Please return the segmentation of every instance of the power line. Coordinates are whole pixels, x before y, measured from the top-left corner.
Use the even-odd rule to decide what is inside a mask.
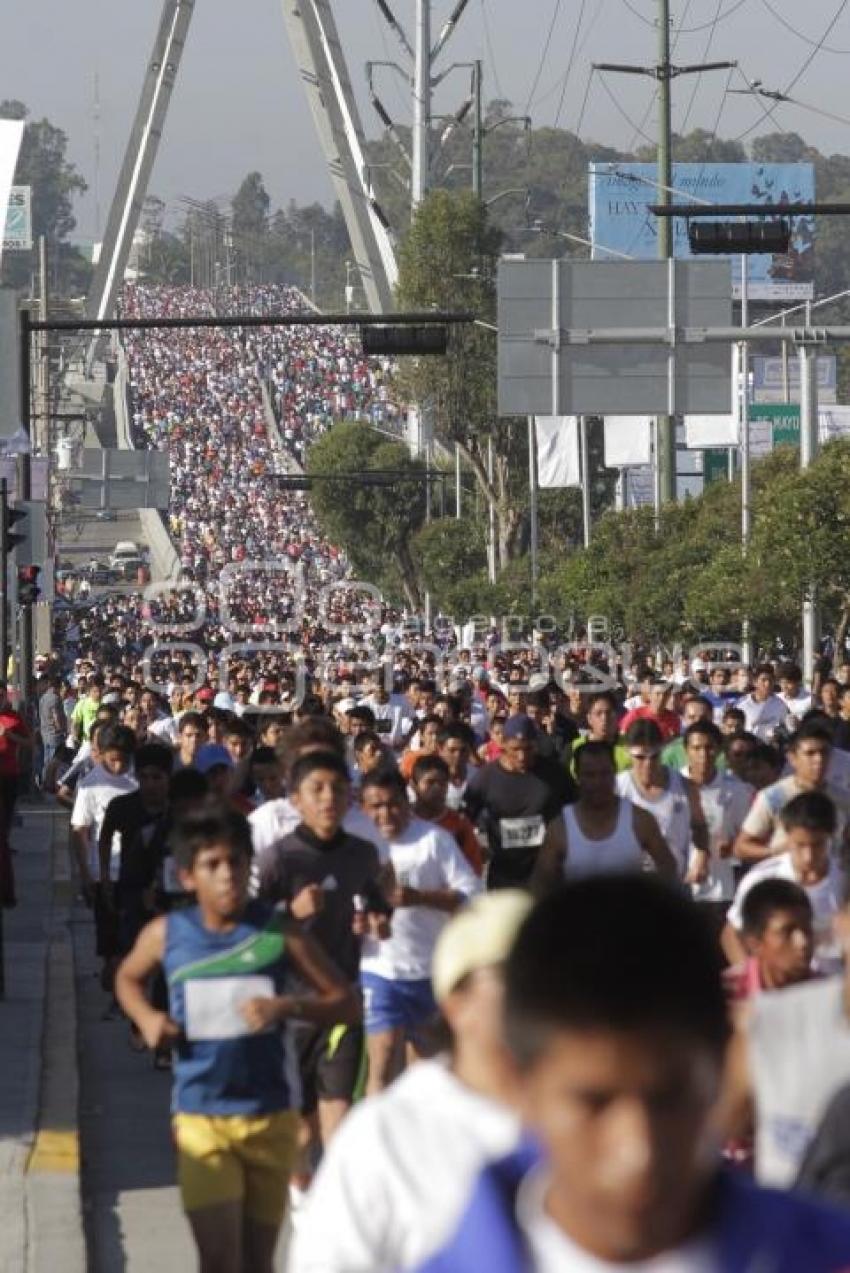
[[[505,95],[500,81],[493,47],[488,15],[486,5],[486,0],[481,0],[481,5],[482,21],[489,60],[493,78],[494,85],[499,99],[505,100]]]
[[[698,91],[702,81],[702,71],[696,76],[688,104],[680,125],[682,134],[686,132],[687,123],[694,105]],[[718,0],[714,21],[710,26],[709,33],[702,54],[702,60],[706,59],[718,27],[723,0]]]
[[[590,38],[604,11],[608,0],[598,0],[596,9],[586,27],[584,35],[577,49],[577,54],[581,54],[589,42]],[[537,95],[532,103],[533,106],[538,106],[560,91],[565,78],[570,72],[566,71],[558,76],[556,80],[547,87],[545,91]]]
[[[563,107],[570,76],[574,63],[577,46],[586,8],[586,0],[582,0],[576,24],[571,48],[567,64],[567,68],[555,117],[554,125],[557,129]]]
[[[822,51],[824,43],[847,8],[848,0],[841,0],[839,7],[820,40],[804,62],[797,74],[786,87],[784,91],[788,94],[802,77],[818,54]]]
[[[627,147],[629,151],[633,150],[638,136],[646,136],[642,131],[645,126],[659,95],[659,89],[657,84],[652,92],[649,102],[639,124],[635,127]],[[671,49],[671,55],[676,50],[681,33],[678,29],[674,36]],[[692,0],[687,0],[682,15],[682,23],[686,19],[689,12]]]
[[[626,122],[631,126],[633,121],[626,110],[621,105],[605,79],[604,74],[600,73],[599,80],[604,90],[617,111]],[[655,146],[656,140],[647,135],[639,126],[635,126],[635,132],[639,134],[648,144]]]
[[[536,72],[526,103],[524,113],[528,114],[532,101],[546,62],[554,30],[561,8],[562,0],[555,0],[554,8]]]
[[[592,66],[588,73],[584,95],[575,131],[575,135],[580,142],[581,139],[581,130],[592,84],[594,71]]]
[[[749,0],[733,0],[733,2],[725,12],[719,13],[717,17],[711,21],[688,27],[682,25],[686,19],[688,4],[679,24],[673,24],[673,32],[674,36],[699,33],[712,27],[730,17],[742,7]],[[640,12],[631,0],[620,0],[625,8],[647,27],[657,29],[657,21]]]
[[[780,13],[776,9],[769,0],[760,0],[763,5],[778,23],[799,40],[811,47],[819,47],[822,51],[842,55],[850,54],[850,48],[840,48],[828,45],[824,41],[819,42],[811,38],[794,26]]]

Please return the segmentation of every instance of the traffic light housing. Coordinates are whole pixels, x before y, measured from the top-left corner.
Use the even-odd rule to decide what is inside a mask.
[[[444,356],[447,351],[448,337],[446,325],[439,324],[394,325],[365,326],[362,331],[362,348],[365,356]]]
[[[27,516],[27,510],[25,509],[7,507],[6,512],[6,541],[7,551],[11,552],[16,546],[24,542],[26,538],[25,534],[14,533],[14,526]]]
[[[41,567],[36,565],[26,565],[18,567],[17,575],[18,585],[18,602],[22,605],[33,605],[38,601],[41,593],[39,578]]]
[[[789,222],[781,219],[737,222],[690,220],[688,227],[690,249],[694,255],[717,254],[727,255],[754,254],[782,255],[788,252],[791,232]]]

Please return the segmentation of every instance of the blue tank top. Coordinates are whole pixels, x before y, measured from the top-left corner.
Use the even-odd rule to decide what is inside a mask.
[[[169,988],[170,1015],[186,1036],[174,1054],[174,1084],[172,1108],[175,1112],[253,1116],[298,1107],[300,1096],[297,1066],[287,1027],[275,1026],[260,1034],[250,1034],[239,1013],[239,1004],[250,998],[285,994],[289,972],[280,917],[270,906],[254,901],[249,903],[238,925],[227,934],[207,930],[197,906],[167,914],[164,968]]]

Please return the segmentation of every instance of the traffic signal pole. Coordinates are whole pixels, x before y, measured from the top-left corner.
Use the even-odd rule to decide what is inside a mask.
[[[32,321],[29,309],[21,308],[20,353],[21,428],[32,442],[32,417],[31,408],[32,378]],[[22,604],[20,608],[20,627],[21,637],[19,679],[21,695],[21,707],[25,706],[28,700],[34,667],[34,656],[33,613],[31,604]],[[31,501],[31,459],[29,449],[20,458],[20,501],[27,502]]]

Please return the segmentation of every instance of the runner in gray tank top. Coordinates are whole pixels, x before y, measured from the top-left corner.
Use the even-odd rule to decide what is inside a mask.
[[[649,857],[660,875],[673,879],[677,876],[676,863],[652,815],[617,796],[615,784],[615,763],[612,747],[603,741],[589,741],[576,753],[575,762],[579,794],[578,802],[563,811],[565,846],[554,842],[542,851],[532,882],[533,887],[542,892],[550,891],[566,878],[642,870],[644,853]]]

